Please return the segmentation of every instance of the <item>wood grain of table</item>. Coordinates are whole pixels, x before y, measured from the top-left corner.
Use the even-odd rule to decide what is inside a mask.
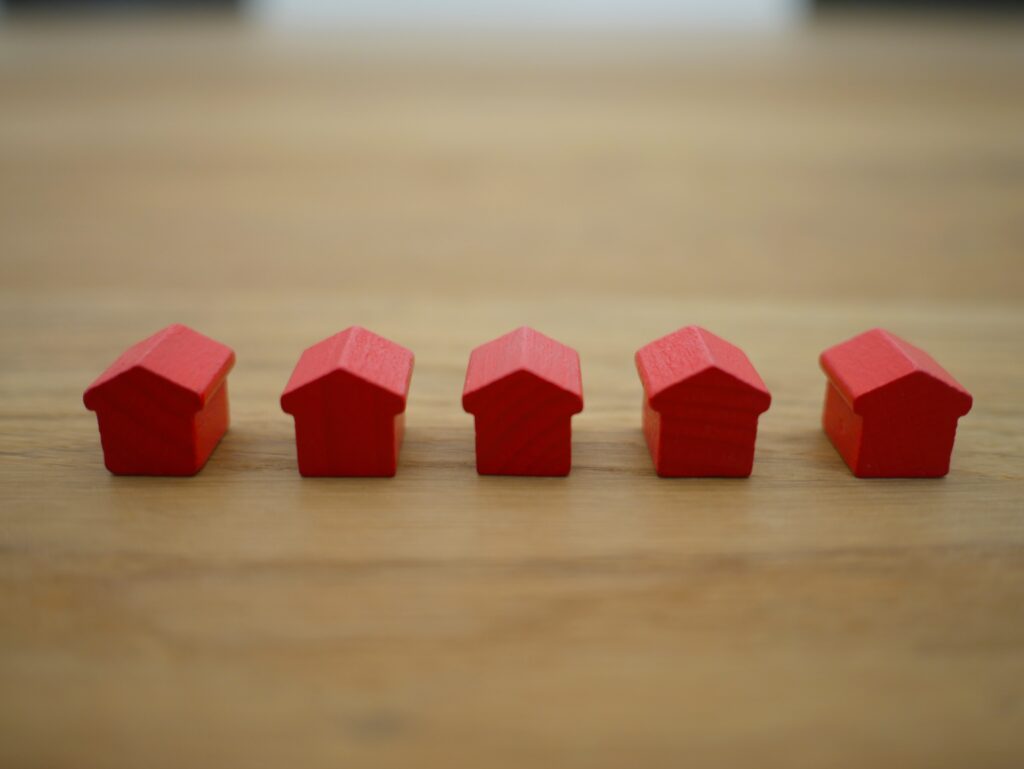
[[[391,41],[369,37],[272,35],[242,24],[73,26],[15,24],[0,29],[0,759],[3,767],[540,767],[1019,767],[1024,761],[1024,33],[1013,25],[926,28],[831,24],[777,39],[614,41]],[[885,326],[926,348],[975,394],[975,407],[961,424],[949,477],[940,481],[854,480],[818,427],[824,382],[816,357],[823,348],[872,326]],[[83,388],[130,343],[171,322],[185,322],[234,347],[239,361],[230,379],[233,426],[206,468],[193,479],[117,478],[104,472],[94,417],[80,403]],[[646,341],[688,323],[702,324],[745,348],[772,391],[750,480],[662,480],[654,476],[639,428],[641,393],[631,354]],[[276,401],[302,348],[358,322],[416,351],[406,439],[396,479],[301,479],[296,472],[292,426]],[[470,348],[522,323],[532,325],[580,350],[587,408],[574,421],[574,472],[566,479],[488,478],[474,474],[471,421],[458,404]]]

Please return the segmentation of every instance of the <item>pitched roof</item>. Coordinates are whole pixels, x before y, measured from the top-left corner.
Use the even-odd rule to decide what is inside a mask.
[[[184,396],[184,404],[193,410],[201,409],[236,362],[234,352],[228,347],[181,324],[172,324],[129,348],[89,386],[84,395],[85,406],[94,411],[99,404],[101,391],[122,377],[136,371],[142,371],[175,391],[175,397]]]
[[[962,385],[958,382],[927,353],[884,329],[876,328],[863,333],[824,351],[820,357],[820,365],[835,386],[856,412],[885,388],[911,377],[944,387],[949,394],[953,406],[965,415],[972,405],[972,397]]]
[[[575,413],[583,409],[581,376],[579,357],[575,350],[528,327],[524,326],[477,347],[471,353],[463,393],[463,406],[468,412],[476,407],[479,394],[501,381],[517,373],[524,372],[562,392]]]
[[[404,409],[415,357],[411,351],[360,326],[352,326],[310,347],[303,352],[281,397],[281,405],[287,412],[301,391],[327,376],[339,371],[378,389],[388,397],[398,414]]]
[[[698,379],[704,381],[714,376],[716,388],[724,387],[734,395],[741,391],[751,400],[750,407],[760,413],[770,406],[770,394],[761,378],[743,351],[720,337],[698,326],[687,326],[651,342],[636,352],[635,361],[646,395],[655,411],[668,405],[674,393],[681,392],[685,383],[696,383]]]

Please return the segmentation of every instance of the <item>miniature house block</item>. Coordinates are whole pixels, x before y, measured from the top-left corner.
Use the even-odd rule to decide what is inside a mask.
[[[83,400],[88,410],[96,411],[106,467],[112,474],[192,476],[201,469],[228,428],[229,419],[227,377],[236,359],[231,349],[183,325],[175,323],[129,348],[85,391]]]
[[[761,378],[743,351],[703,328],[689,326],[654,341],[637,351],[635,361],[644,390],[642,409],[643,431],[658,475],[665,477],[748,477],[752,471],[758,416],[770,407],[771,396]]]
[[[823,429],[856,477],[941,477],[948,473],[958,419],[970,411],[973,397],[927,353],[885,330],[875,328],[821,353],[820,363],[828,378],[823,418]]]
[[[571,416],[583,410],[582,384],[579,357],[576,351],[530,328],[522,327],[473,350],[469,360],[462,400],[464,409],[475,416],[477,470],[480,474],[495,475],[566,476],[571,470]]]
[[[396,474],[398,457],[404,433],[404,415],[414,361],[411,351],[361,327],[353,326],[314,345],[303,352],[280,399],[283,410],[294,417],[299,472],[304,476],[392,476]]]

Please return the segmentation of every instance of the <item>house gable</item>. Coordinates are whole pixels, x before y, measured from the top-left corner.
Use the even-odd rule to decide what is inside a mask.
[[[281,397],[282,408],[285,413],[296,415],[304,412],[329,409],[336,411],[359,409],[370,409],[391,416],[403,413],[406,407],[406,398],[353,372],[338,368],[312,380],[298,389],[285,392]]]
[[[969,413],[972,403],[972,396],[960,390],[952,388],[925,371],[915,370],[858,397],[853,406],[854,413],[864,416],[904,413],[921,415],[928,414],[944,416],[954,419]]]
[[[709,366],[661,390],[650,400],[651,407],[659,413],[666,415],[699,408],[707,408],[747,412],[755,416],[764,412],[770,407],[771,399],[770,393],[763,387],[752,386],[750,382],[716,366]]]
[[[583,402],[579,394],[568,390],[527,368],[512,371],[474,390],[464,393],[462,402],[464,410],[475,415],[484,414],[491,410],[505,412],[524,405],[530,410],[549,409],[566,416],[582,412]]]

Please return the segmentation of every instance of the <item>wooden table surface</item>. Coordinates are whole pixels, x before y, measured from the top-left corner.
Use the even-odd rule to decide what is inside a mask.
[[[623,41],[484,38],[443,47],[437,41],[286,35],[216,23],[84,28],[12,25],[0,30],[0,759],[3,767],[906,767],[1022,767],[1024,756],[1024,35],[1019,27],[898,28],[835,24],[777,39]],[[930,350],[974,395],[946,480],[871,482],[853,479],[818,427],[824,382],[816,357],[823,348],[872,326],[885,326]],[[178,320],[233,346],[232,429],[195,479],[116,478],[103,469],[95,419],[81,404],[83,388],[130,343]],[[654,477],[639,429],[641,393],[631,354],[645,342],[687,323],[701,323],[745,348],[773,392],[750,480],[664,480]],[[416,351],[406,441],[394,480],[299,479],[291,423],[276,400],[302,348],[351,323],[364,324]],[[484,478],[474,474],[471,419],[459,407],[466,357],[473,346],[520,324],[531,324],[580,350],[587,408],[574,421],[574,472],[566,479]]]

